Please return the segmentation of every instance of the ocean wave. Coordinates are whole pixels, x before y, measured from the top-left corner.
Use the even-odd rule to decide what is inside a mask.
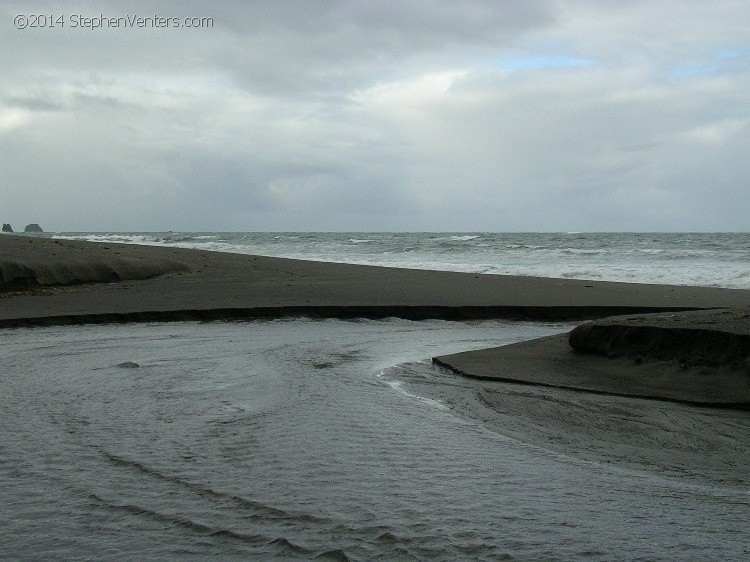
[[[601,255],[607,252],[603,249],[597,249],[575,248],[563,248],[558,250],[557,250],[560,254],[567,255]]]
[[[489,233],[287,233],[134,232],[130,233],[63,233],[52,235],[56,238],[104,242],[158,245],[329,262],[451,271],[565,278],[590,278],[611,281],[750,288],[750,234],[578,234],[574,236],[558,233],[497,234]]]
[[[161,243],[161,239],[153,235],[143,234],[56,234],[51,237],[54,239],[88,241],[102,243],[108,242],[113,243],[140,244],[156,244]]]
[[[504,249],[519,250],[538,250],[545,249],[545,247],[540,245],[517,243],[508,243],[504,245]]]

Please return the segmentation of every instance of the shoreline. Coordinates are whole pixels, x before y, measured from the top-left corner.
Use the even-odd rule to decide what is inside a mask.
[[[463,376],[634,397],[656,398],[700,405],[747,408],[750,403],[750,349],[750,290],[675,286],[445,272],[298,260],[167,247],[70,241],[32,237],[2,236],[0,240],[0,328],[125,322],[243,320],[299,317],[381,319],[385,318],[461,320],[498,319],[545,321],[594,320],[571,332],[570,346],[567,334],[501,347],[436,357],[433,361]],[[731,366],[720,358],[714,366],[668,354],[700,347],[702,354],[723,345],[726,330],[705,315],[721,314],[711,309],[733,309],[742,320],[731,324],[740,350]],[[695,317],[685,320],[691,310],[703,311],[703,332],[695,333],[702,346],[679,344]],[[646,362],[634,356],[632,340],[646,350]],[[644,315],[618,322],[595,320],[618,315]],[[672,315],[654,326],[650,318],[660,312]],[[668,342],[667,349],[650,349]],[[673,320],[683,313],[681,323]]]
[[[0,237],[0,327],[115,322],[273,318],[304,316],[309,317],[439,319],[451,320],[500,319],[554,321],[585,320],[615,315],[716,308],[734,308],[750,306],[750,290],[494,275],[398,268],[300,260],[158,246],[72,241],[47,238],[6,235]]]

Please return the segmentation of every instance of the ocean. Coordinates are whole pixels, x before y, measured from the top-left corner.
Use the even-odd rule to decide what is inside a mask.
[[[452,271],[630,282],[741,288],[750,288],[750,233],[252,233],[140,233],[48,233],[47,236],[105,242],[118,242],[172,246],[312,260]]]
[[[0,337],[0,554],[2,560],[488,560],[738,560],[750,557],[750,417],[748,413],[463,378],[431,364],[432,356],[517,342],[570,330],[572,324],[499,321],[317,320],[302,318],[270,321],[188,322],[4,329]],[[46,233],[61,238],[166,245],[330,261],[479,272],[749,288],[750,234],[564,234]]]

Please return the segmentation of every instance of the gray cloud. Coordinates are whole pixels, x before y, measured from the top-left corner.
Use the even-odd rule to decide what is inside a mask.
[[[0,5],[0,41],[9,47],[0,54],[0,211],[4,222],[37,222],[56,230],[712,230],[747,230],[750,193],[745,187],[750,131],[746,94],[750,89],[750,48],[740,14],[748,11],[742,2],[686,3],[666,0],[622,3],[558,2],[226,2],[215,8],[202,3],[160,3],[157,16],[213,17],[211,29],[13,29],[13,15],[33,11],[19,4]],[[92,16],[154,15],[152,4],[81,3],[62,12],[56,3],[39,3],[32,13],[82,14]]]

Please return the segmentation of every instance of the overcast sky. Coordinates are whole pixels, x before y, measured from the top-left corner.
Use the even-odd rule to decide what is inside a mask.
[[[333,0],[189,2],[53,2],[0,2],[0,219],[18,229],[34,221],[51,231],[261,231],[750,231],[750,4],[745,0],[541,1]],[[186,29],[153,18],[213,18],[213,25]],[[89,28],[103,18],[119,18],[119,27]]]

